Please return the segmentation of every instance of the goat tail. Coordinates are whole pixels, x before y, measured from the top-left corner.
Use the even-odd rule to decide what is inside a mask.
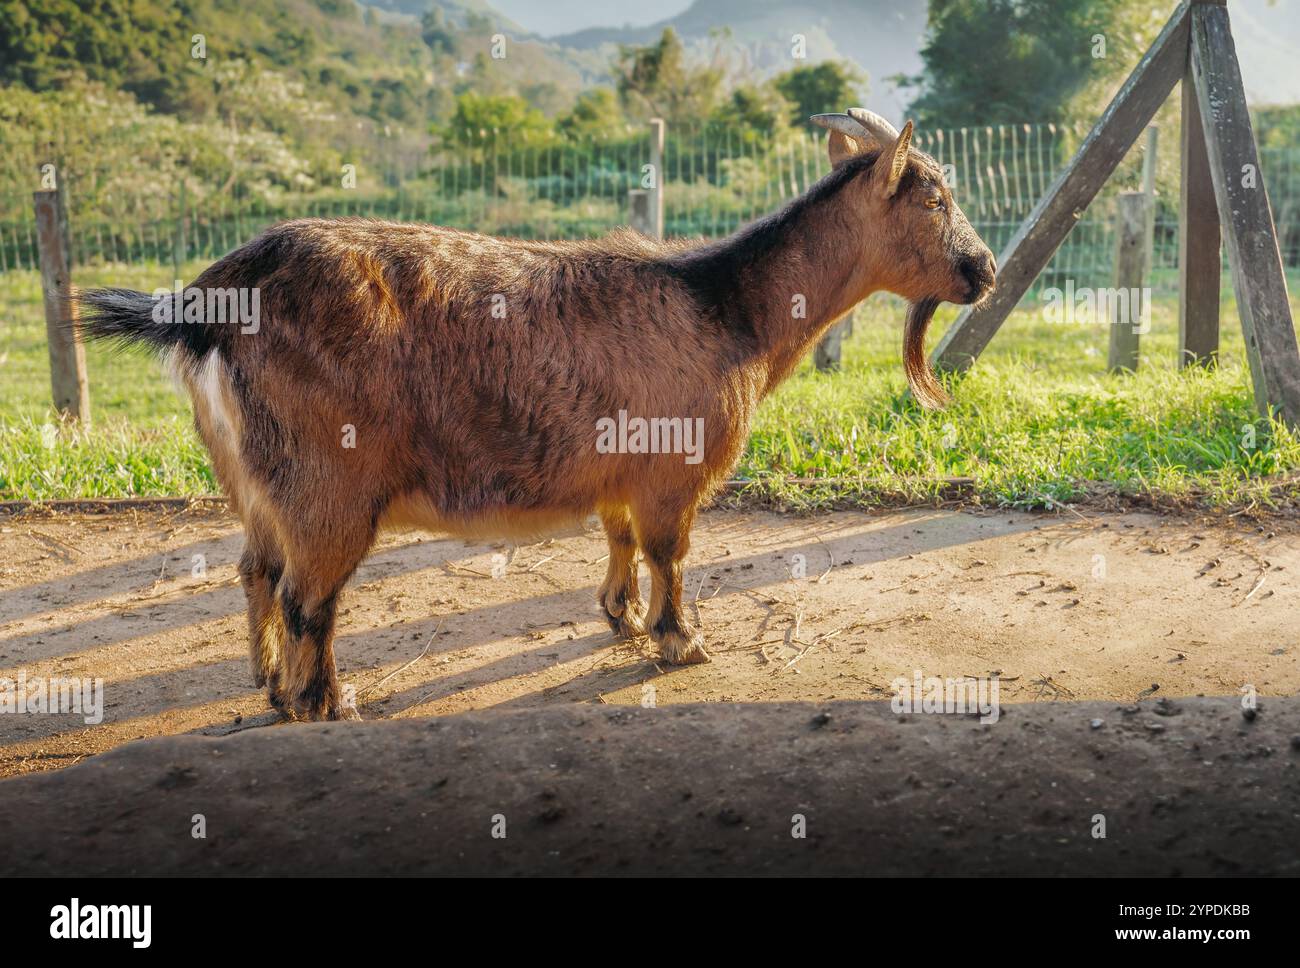
[[[950,402],[950,398],[938,380],[925,354],[925,338],[929,326],[940,300],[932,298],[925,298],[910,305],[905,324],[903,361],[905,373],[913,396],[926,409],[941,409]]]
[[[141,344],[161,353],[168,354],[180,349],[196,363],[213,347],[212,333],[209,326],[187,324],[173,312],[176,304],[171,300],[124,288],[102,288],[76,291],[71,299],[78,307],[76,324],[84,338],[113,342],[122,347]]]

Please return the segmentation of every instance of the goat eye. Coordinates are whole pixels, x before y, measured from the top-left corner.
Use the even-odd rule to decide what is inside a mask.
[[[933,210],[943,208],[943,204],[942,199],[936,196],[927,197],[924,203],[926,208]]]

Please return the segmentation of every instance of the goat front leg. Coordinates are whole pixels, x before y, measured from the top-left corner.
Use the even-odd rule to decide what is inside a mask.
[[[629,511],[626,507],[601,509],[600,516],[606,532],[609,546],[609,561],[606,575],[598,594],[598,600],[612,629],[617,635],[630,638],[646,634],[645,607],[641,600],[638,585],[637,547]]]
[[[664,660],[672,664],[696,664],[710,661],[702,645],[702,637],[687,621],[682,611],[683,560],[689,548],[689,531],[694,518],[694,509],[669,512],[660,506],[637,514],[635,521],[636,535],[652,575],[652,589],[648,622],[650,635]]]

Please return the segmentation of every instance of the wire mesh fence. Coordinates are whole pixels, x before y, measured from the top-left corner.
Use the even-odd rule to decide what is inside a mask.
[[[129,164],[161,175],[120,181],[102,157],[110,152],[77,151],[74,141],[53,138],[38,144],[0,142],[11,163],[0,180],[0,271],[38,266],[31,198],[46,165],[53,165],[68,205],[73,264],[106,262],[178,264],[188,259],[217,258],[278,221],[291,218],[355,216],[433,223],[485,233],[533,239],[592,237],[629,222],[629,190],[645,187],[651,156],[650,128],[631,124],[602,128],[599,136],[552,132],[473,131],[434,139],[416,152],[397,153],[379,142],[331,186],[318,181],[308,190],[268,189],[232,164],[228,176],[203,178],[173,157],[134,157]],[[771,132],[717,122],[668,125],[662,164],[666,235],[716,237],[727,234],[803,192],[828,170],[824,132],[783,128]],[[941,163],[960,205],[992,249],[999,253],[1068,161],[1085,131],[1049,124],[1021,124],[920,131],[914,143]],[[1113,179],[1080,219],[1029,295],[1073,278],[1076,285],[1107,285],[1114,269],[1113,198],[1126,179]],[[1300,145],[1260,151],[1286,266],[1300,267],[1300,150]],[[1157,203],[1151,280],[1157,290],[1177,285],[1177,181]]]

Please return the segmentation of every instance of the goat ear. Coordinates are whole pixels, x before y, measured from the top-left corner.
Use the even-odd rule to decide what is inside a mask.
[[[868,149],[864,139],[867,134],[858,121],[846,114],[821,114],[810,117],[811,122],[829,130],[828,150],[832,166],[837,167]]]
[[[896,194],[903,174],[906,168],[913,129],[913,122],[908,120],[892,148],[887,150],[883,157],[890,160],[885,189],[885,197],[891,197]]]
[[[830,160],[833,167],[838,167],[842,164],[865,152],[866,148],[861,142],[836,130],[832,130],[829,135],[828,146]]]

